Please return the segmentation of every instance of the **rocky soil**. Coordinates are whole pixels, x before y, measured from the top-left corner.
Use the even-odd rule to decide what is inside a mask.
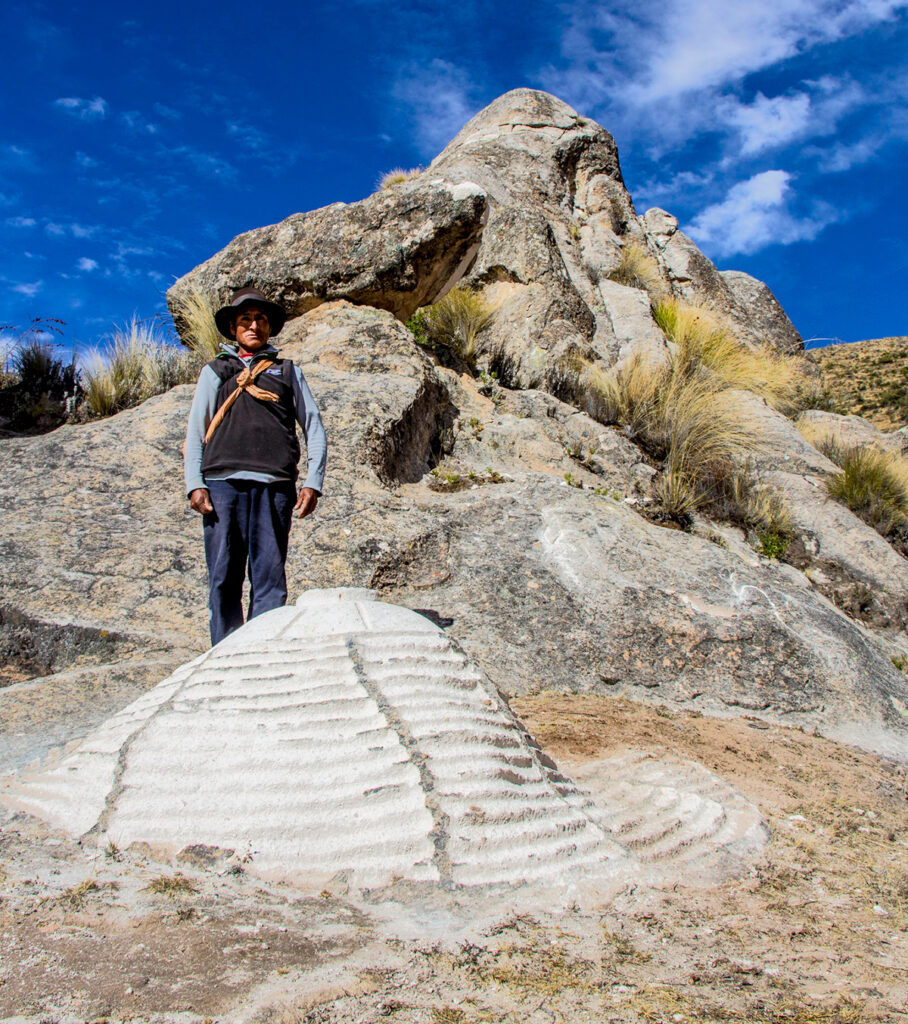
[[[350,891],[339,880],[315,894],[263,883],[203,848],[167,865],[137,850],[94,852],[22,816],[4,818],[0,852],[3,897],[0,903],[0,1017],[53,1022],[142,1020],[168,1022],[234,1021],[321,1024],[386,1020],[410,1024],[497,1022],[750,1022],[894,1022],[908,1020],[908,824],[905,768],[816,736],[753,719],[721,720],[615,699],[543,693],[513,701],[514,708],[563,768],[580,773],[584,764],[630,750],[701,763],[731,782],[757,806],[772,831],[764,851],[725,880],[683,872],[657,886],[634,883],[612,893],[504,891],[493,894]]]

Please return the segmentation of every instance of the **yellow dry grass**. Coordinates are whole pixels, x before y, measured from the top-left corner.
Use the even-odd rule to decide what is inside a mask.
[[[410,321],[410,325],[419,341],[431,346],[442,345],[451,350],[473,370],[478,354],[478,337],[495,321],[496,309],[481,293],[460,285],[454,287],[441,298],[430,306],[418,311]]]
[[[153,323],[140,321],[134,317],[128,324],[114,332],[106,348],[90,351],[82,365],[82,387],[85,407],[90,416],[105,417],[139,404],[153,395],[162,393],[179,384],[196,380],[202,361],[196,352],[168,344],[160,338]]]
[[[773,408],[786,413],[794,412],[805,383],[804,365],[799,358],[787,356],[768,345],[758,349],[752,349],[736,337],[733,327],[725,317],[706,302],[688,302],[673,298],[660,300],[654,308],[654,317],[668,340],[677,346],[676,360],[680,362],[682,372],[689,367],[704,367],[716,375],[727,387],[749,391],[764,399]]]
[[[696,511],[708,500],[714,479],[724,467],[729,467],[761,442],[752,425],[742,418],[733,392],[719,384],[715,376],[691,372],[691,366],[674,359],[665,364],[636,355],[618,369],[606,371],[594,366],[587,368],[587,388],[595,394],[595,403],[607,420],[621,424],[627,433],[665,463],[657,488],[660,503],[669,515],[680,517]]]
[[[178,298],[175,303],[174,318],[179,327],[181,339],[188,349],[195,352],[202,362],[206,362],[216,357],[224,341],[218,330],[214,320],[215,307],[209,298],[194,288]]]
[[[634,242],[628,242],[622,248],[619,264],[608,274],[609,278],[617,283],[631,287],[644,289],[652,294],[659,294],[665,291],[665,285],[659,272],[657,261],[644,247]]]
[[[422,173],[422,168],[416,168],[406,169],[399,167],[392,169],[381,176],[378,182],[378,186],[381,190],[385,190],[397,185],[416,178]]]
[[[178,872],[171,876],[161,875],[154,879],[146,886],[146,890],[159,895],[165,895],[171,898],[182,895],[188,895],[199,891],[185,876]]]

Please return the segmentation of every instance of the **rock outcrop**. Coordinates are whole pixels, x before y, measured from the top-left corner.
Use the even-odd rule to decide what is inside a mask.
[[[404,321],[420,306],[430,302],[463,273],[463,268],[474,258],[487,214],[487,200],[483,191],[472,182],[449,183],[440,179],[418,180],[349,205],[339,203],[308,213],[295,214],[280,223],[241,234],[219,253],[177,281],[168,293],[168,301],[179,322],[180,299],[193,290],[210,297],[218,307],[238,288],[254,283],[287,309],[289,317],[298,316],[324,302],[340,298],[389,310]]]
[[[720,273],[661,210],[638,219],[621,178],[615,145],[606,131],[547,94],[516,89],[476,116],[419,178],[347,207],[340,204],[250,233],[177,282],[173,297],[192,285],[217,298],[252,279],[291,310],[282,335],[283,354],[302,366],[323,413],[331,444],[326,492],[315,516],[293,526],[288,571],[292,593],[333,586],[369,587],[434,619],[502,691],[556,690],[629,694],[645,700],[795,724],[895,756],[908,758],[908,681],[890,659],[908,650],[904,629],[908,586],[906,561],[877,534],[827,497],[821,483],[832,465],[782,416],[751,395],[739,396],[766,439],[754,467],[789,493],[804,555],[797,567],[759,556],[741,530],[703,521],[686,533],[645,517],[656,465],[622,430],[600,424],[562,398],[563,361],[579,355],[606,367],[637,352],[667,353],[645,290],[609,278],[626,244],[644,249],[659,268],[661,287],[683,297],[696,285],[751,326],[752,336],[791,350],[794,336],[757,286]],[[21,659],[20,681],[0,690],[0,712],[9,724],[0,754],[3,766],[15,766],[85,732],[208,645],[200,521],[185,507],[179,450],[192,389],[185,385],[110,419],[0,443],[0,500],[8,510],[0,563],[0,608],[4,618],[56,637],[71,629],[96,639],[74,660],[61,640],[41,665]],[[499,371],[499,384],[445,367],[416,344],[401,319],[460,278],[481,289],[499,307],[494,327],[484,336],[478,365]]]
[[[803,340],[766,284],[741,271],[720,271],[721,277],[735,299],[738,307],[733,310],[738,326],[767,340],[783,351],[792,352],[804,350]]]

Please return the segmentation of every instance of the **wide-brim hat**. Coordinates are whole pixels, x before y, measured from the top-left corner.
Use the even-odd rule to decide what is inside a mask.
[[[235,320],[240,310],[250,305],[257,305],[268,317],[271,338],[277,335],[283,327],[286,320],[286,312],[282,306],[267,299],[261,291],[252,287],[245,287],[234,292],[228,304],[220,308],[214,315],[215,322],[220,333],[225,337],[231,340],[235,340],[235,335],[230,332],[230,322]]]

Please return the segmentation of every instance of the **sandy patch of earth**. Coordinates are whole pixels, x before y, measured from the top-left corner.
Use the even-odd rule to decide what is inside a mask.
[[[544,694],[511,702],[545,750],[567,769],[628,750],[651,750],[660,758],[698,761],[758,806],[773,834],[766,848],[735,878],[683,878],[657,888],[630,883],[610,893],[534,893],[524,889],[442,893],[412,887],[373,893],[348,890],[342,879],[312,895],[251,879],[237,859],[205,853],[164,865],[147,849],[94,851],[22,815],[5,815],[0,842],[0,1017],[36,1021],[243,1021],[280,1024],[539,1022],[797,1022],[908,1021],[908,797],[905,768],[801,731],[738,720],[723,721],[605,698]]]

